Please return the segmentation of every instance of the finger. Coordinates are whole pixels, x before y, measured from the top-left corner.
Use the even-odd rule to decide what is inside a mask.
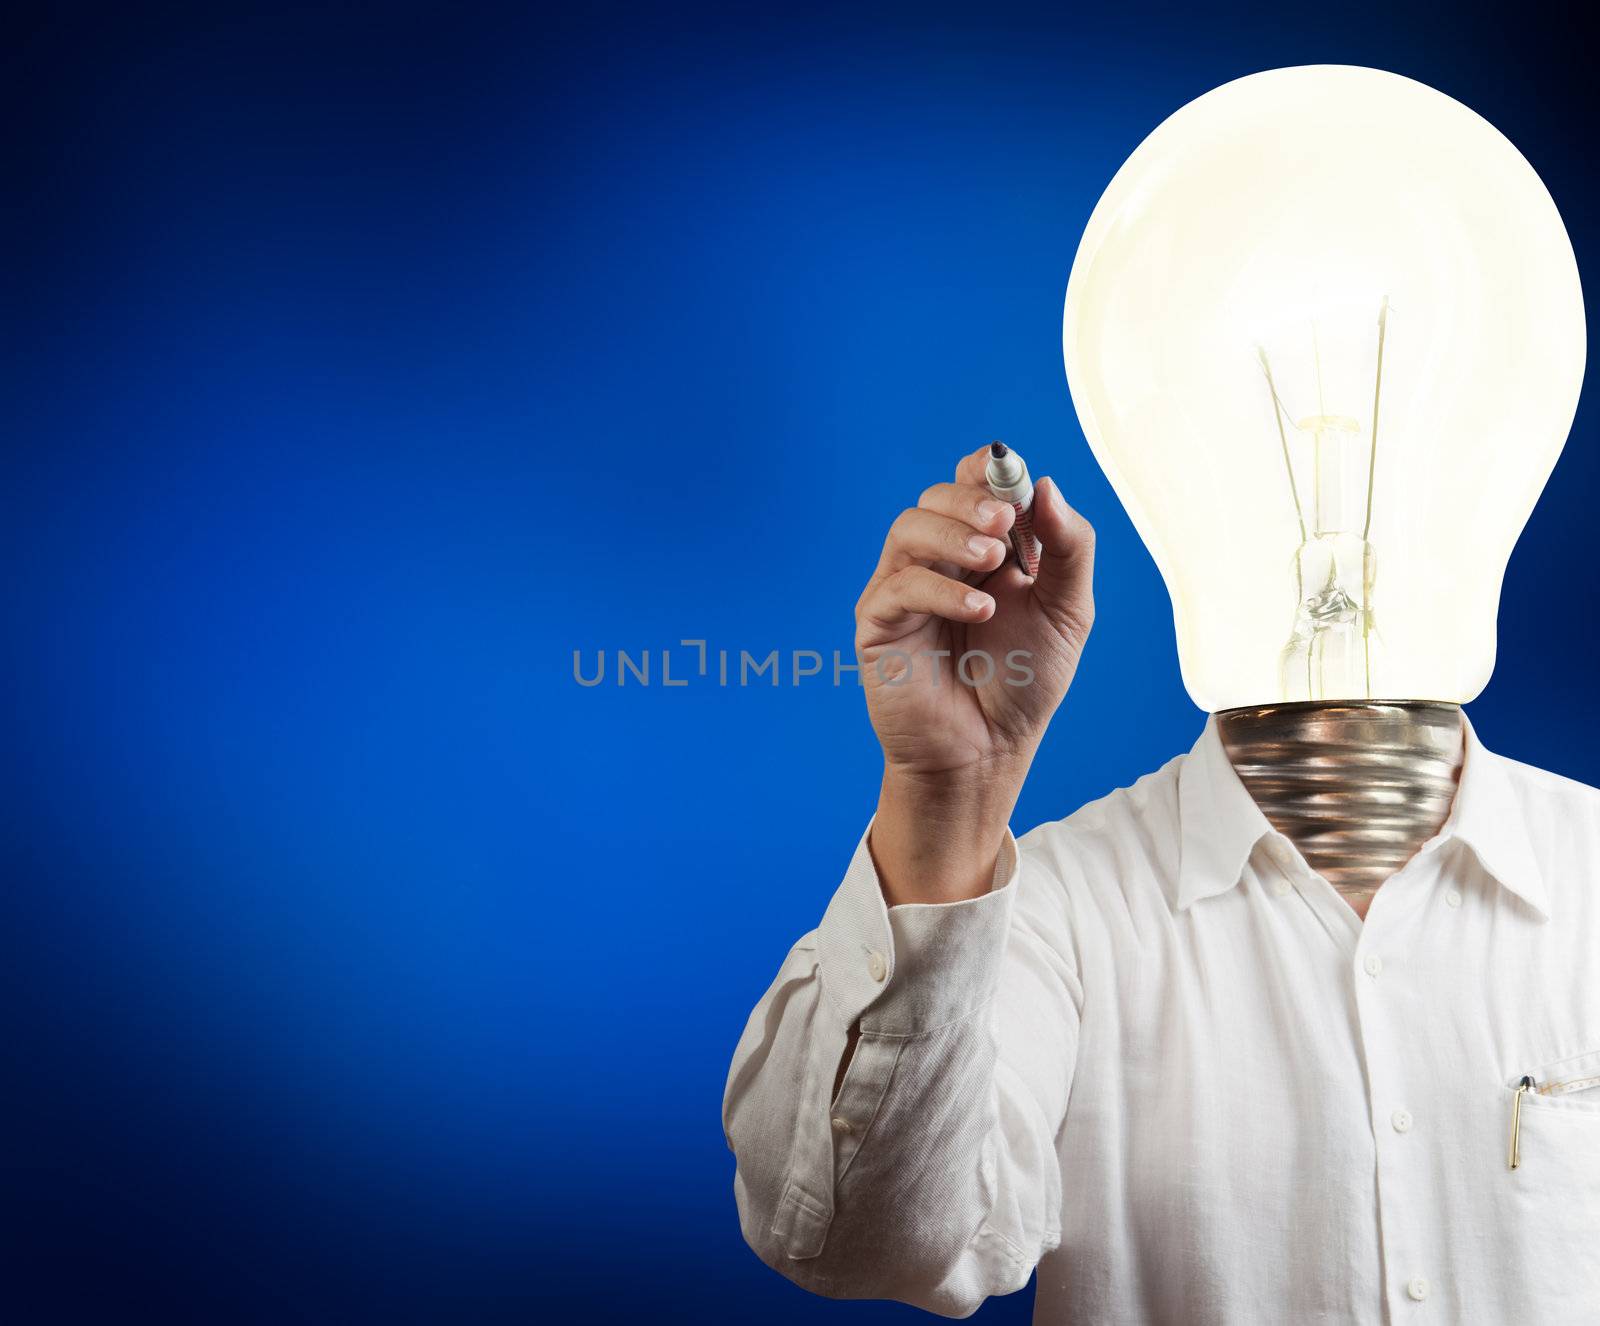
[[[995,498],[985,485],[945,483],[931,486],[922,494],[918,504],[920,508],[965,522],[980,532],[999,537],[1005,537],[1015,519],[1014,509],[1007,503]]]
[[[913,565],[872,581],[857,604],[858,644],[866,646],[898,638],[931,615],[965,624],[986,621],[993,613],[996,604],[990,595],[922,566]]]
[[[1082,638],[1086,635],[1094,617],[1092,585],[1095,544],[1095,532],[1087,520],[1067,503],[1053,479],[1045,477],[1036,484],[1032,511],[1034,527],[1041,546],[1039,573],[1034,582],[1034,593],[1056,624]]]
[[[908,565],[940,563],[975,571],[990,571],[999,566],[1004,559],[1006,544],[998,538],[980,532],[967,522],[918,507],[906,510],[894,521],[885,543],[879,566],[880,572],[892,573]]]
[[[955,479],[956,484],[966,484],[978,486],[987,486],[985,477],[990,451],[990,445],[986,444],[959,460],[956,470]]]

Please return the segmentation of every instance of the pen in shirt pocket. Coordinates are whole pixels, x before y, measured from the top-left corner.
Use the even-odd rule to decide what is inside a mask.
[[[1517,1170],[1521,1163],[1521,1120],[1524,1097],[1530,1093],[1545,1096],[1551,1096],[1600,1088],[1600,1071],[1579,1070],[1579,1075],[1562,1080],[1540,1082],[1534,1074],[1523,1074],[1514,1090],[1508,1163],[1508,1169]],[[1585,1068],[1600,1068],[1590,1056],[1584,1056],[1588,1062]]]
[[[1524,1075],[1515,1089],[1513,1097],[1511,1130],[1508,1160],[1508,1168],[1512,1170],[1519,1168],[1521,1161],[1520,1145],[1521,1115],[1523,1099],[1528,1092],[1535,1089],[1535,1079],[1530,1075]]]

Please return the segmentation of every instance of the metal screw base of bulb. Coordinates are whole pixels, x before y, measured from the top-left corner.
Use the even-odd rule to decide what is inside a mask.
[[[1458,705],[1416,701],[1340,701],[1291,703],[1226,710],[1215,714],[1219,735],[1235,771],[1272,826],[1292,841],[1308,862],[1362,913],[1376,890],[1440,830],[1449,813],[1460,776],[1464,747],[1462,716]]]

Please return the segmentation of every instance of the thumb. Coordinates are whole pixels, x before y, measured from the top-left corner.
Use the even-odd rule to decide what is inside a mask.
[[[1032,591],[1052,621],[1081,644],[1093,619],[1093,573],[1095,534],[1089,522],[1066,502],[1054,480],[1046,476],[1036,483],[1032,513],[1034,529],[1041,546],[1039,569]]]

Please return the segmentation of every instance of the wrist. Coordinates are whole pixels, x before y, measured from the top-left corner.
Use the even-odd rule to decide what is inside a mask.
[[[869,845],[887,903],[948,903],[987,894],[1026,768],[1004,763],[933,775],[886,767]]]

